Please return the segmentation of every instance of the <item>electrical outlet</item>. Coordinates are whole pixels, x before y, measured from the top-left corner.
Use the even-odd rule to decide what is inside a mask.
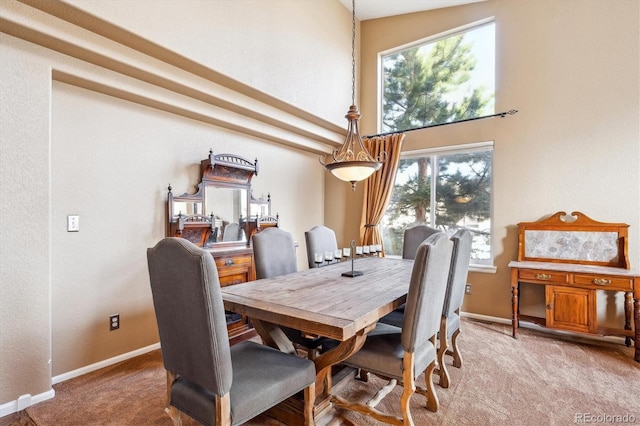
[[[472,285],[470,284],[466,284],[465,287],[465,294],[471,294],[472,292]]]
[[[119,329],[120,325],[120,323],[119,314],[109,315],[109,321],[110,331],[116,330]]]

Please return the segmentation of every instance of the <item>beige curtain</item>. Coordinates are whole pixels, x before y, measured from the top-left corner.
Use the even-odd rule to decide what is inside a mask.
[[[382,152],[386,152],[386,160],[378,171],[364,181],[364,195],[360,234],[361,245],[383,244],[378,226],[386,210],[392,191],[399,162],[404,136],[403,132],[389,135],[371,138],[363,141],[372,156],[377,157]]]

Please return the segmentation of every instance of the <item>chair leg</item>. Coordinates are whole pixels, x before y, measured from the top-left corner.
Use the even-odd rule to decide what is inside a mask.
[[[312,361],[316,359],[318,357],[319,353],[318,349],[308,349],[308,359]]]
[[[410,399],[416,389],[415,383],[414,354],[405,352],[403,360],[403,365],[404,369],[403,374],[403,392],[400,403],[403,423],[403,426],[413,426],[414,424],[410,410]]]
[[[315,383],[314,383],[304,389],[304,422],[305,426],[314,426],[315,424],[314,414],[315,396]]]
[[[450,376],[444,361],[444,357],[447,351],[448,344],[447,341],[447,319],[442,316],[439,333],[439,337],[438,360],[438,365],[439,385],[444,388],[448,388],[450,384]]]
[[[359,369],[358,374],[358,379],[364,382],[368,382],[370,377],[370,373],[367,371],[363,369]]]
[[[171,389],[173,384],[177,378],[177,374],[169,370],[166,370],[167,386],[167,405],[164,411],[168,414],[172,421],[174,426],[182,426],[181,414],[179,410],[170,404],[171,400]]]
[[[430,411],[437,412],[439,407],[439,402],[433,382],[433,372],[436,366],[436,362],[434,361],[429,365],[425,371],[425,375],[426,393],[427,401],[426,408]]]
[[[216,426],[231,426],[231,421],[230,398],[230,394],[227,392],[224,396],[215,395],[216,415]]]
[[[451,339],[452,347],[453,365],[458,368],[461,368],[463,363],[460,351],[457,342],[457,338],[461,332],[460,328],[458,328],[454,333]]]
[[[182,423],[181,414],[179,410],[172,406],[165,407],[165,411],[171,419],[174,426],[182,426]]]

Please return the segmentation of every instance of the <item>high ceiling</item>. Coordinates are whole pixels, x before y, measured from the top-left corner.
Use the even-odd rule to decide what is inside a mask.
[[[486,0],[356,0],[355,6],[357,19],[361,21],[365,20],[416,12],[448,7],[478,2]],[[352,8],[352,0],[339,0],[350,12]]]

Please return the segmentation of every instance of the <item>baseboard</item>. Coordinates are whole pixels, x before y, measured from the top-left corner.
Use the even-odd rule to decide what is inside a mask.
[[[144,354],[160,348],[160,343],[156,343],[136,350],[113,357],[72,371],[52,377],[52,385],[83,375],[100,369]],[[53,398],[56,392],[51,388],[49,391],[33,396],[29,394],[22,395],[16,400],[0,405],[0,417],[2,417],[20,411],[40,402]]]
[[[27,394],[21,396],[16,400],[0,405],[0,418],[17,412],[25,409],[32,405],[36,404],[43,401],[53,398],[55,396],[55,392],[52,388],[50,390],[39,394],[34,396]]]
[[[602,336],[578,333],[567,331],[546,328],[533,323],[522,321],[519,326],[519,328],[524,328],[561,336],[606,342],[617,344],[625,344],[625,338],[616,336]],[[482,315],[473,313],[461,312],[461,317],[466,317],[475,320],[500,324],[511,325],[512,323],[511,319]]]
[[[52,384],[56,384],[97,370],[144,354],[160,348],[160,343],[156,343],[139,349],[116,356],[75,370],[52,377]]]

